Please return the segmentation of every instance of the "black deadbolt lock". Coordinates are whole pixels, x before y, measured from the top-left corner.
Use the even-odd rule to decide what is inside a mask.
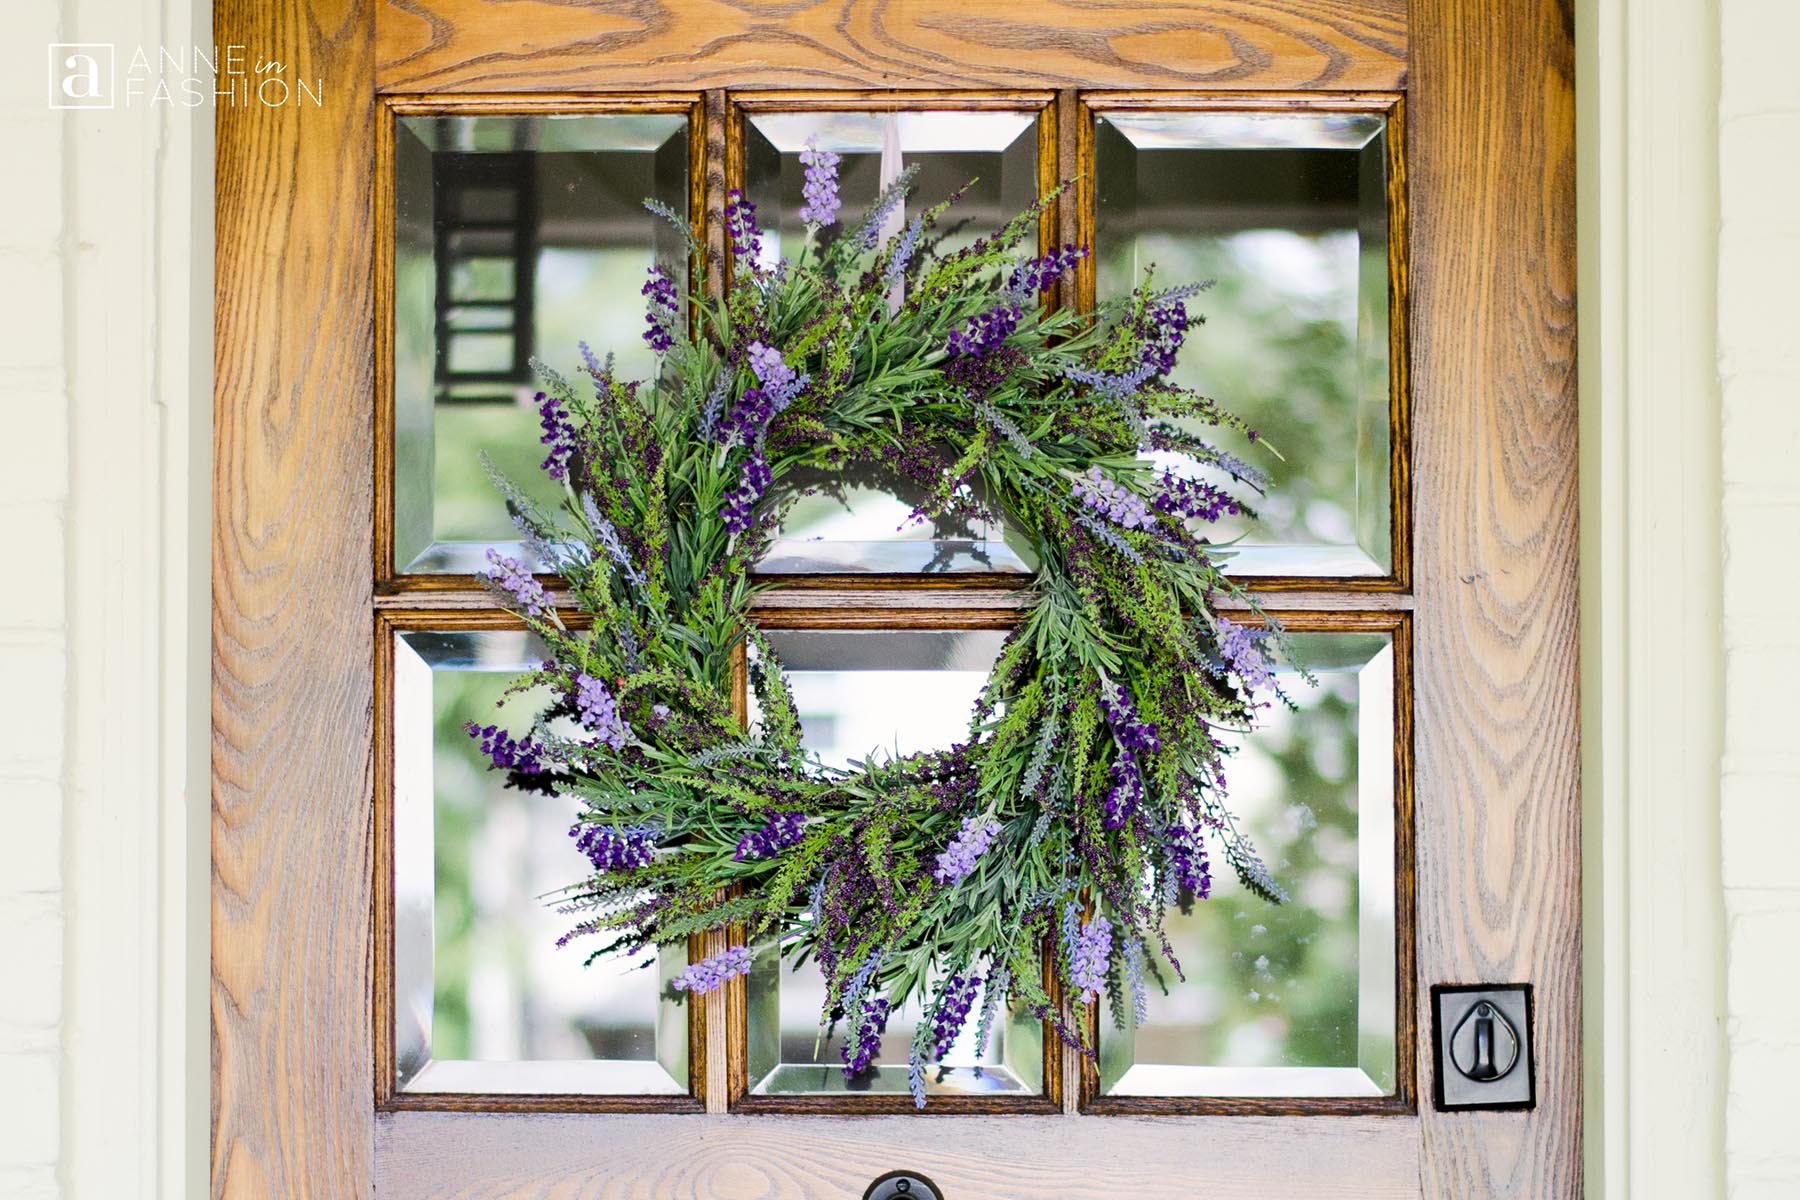
[[[895,1171],[883,1175],[874,1180],[864,1194],[864,1200],[944,1200],[943,1194],[934,1183],[918,1173],[909,1171]]]

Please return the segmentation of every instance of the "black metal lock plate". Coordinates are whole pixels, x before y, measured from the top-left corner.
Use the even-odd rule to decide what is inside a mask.
[[[864,1195],[864,1200],[944,1200],[943,1194],[934,1183],[918,1173],[909,1171],[896,1171],[885,1174],[874,1180]]]
[[[1492,985],[1437,985],[1430,989],[1434,1062],[1434,1102],[1439,1110],[1531,1109],[1535,1104],[1535,1064],[1532,1056],[1531,991],[1529,984],[1500,984]]]

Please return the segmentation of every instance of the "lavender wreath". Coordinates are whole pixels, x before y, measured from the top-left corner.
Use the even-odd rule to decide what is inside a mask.
[[[955,196],[882,236],[912,185],[904,175],[854,225],[838,225],[837,156],[811,148],[804,154],[807,246],[794,260],[766,266],[753,204],[734,192],[726,209],[730,281],[721,298],[692,297],[693,334],[671,274],[651,269],[645,339],[661,357],[654,381],[624,381],[588,350],[582,388],[542,367],[543,468],[565,491],[552,514],[496,475],[525,542],[593,624],[571,629],[525,563],[493,552],[487,578],[550,650],[518,683],[556,697],[523,737],[491,725],[467,728],[511,786],[576,795],[585,812],[570,832],[592,871],[557,898],[574,923],[564,942],[599,936],[608,955],[739,928],[743,943],[684,968],[672,987],[693,996],[747,973],[754,955],[813,956],[828,981],[822,1031],[841,1029],[845,1073],[867,1072],[890,1013],[912,1000],[923,1008],[910,1053],[912,1095],[924,1105],[924,1064],[941,1058],[984,992],[983,1032],[1003,1003],[1021,1006],[1085,1049],[1085,1007],[1143,989],[1152,946],[1179,972],[1160,929],[1167,906],[1209,896],[1215,851],[1255,895],[1284,898],[1225,806],[1225,731],[1247,729],[1272,695],[1279,629],[1222,614],[1221,596],[1258,612],[1203,531],[1264,485],[1259,473],[1194,430],[1239,423],[1214,402],[1169,381],[1199,286],[1139,290],[1088,315],[1046,309],[1038,300],[1087,253],[1077,246],[1023,255],[1048,197],[989,236],[946,251],[939,225]],[[966,741],[947,750],[828,768],[809,755],[777,656],[750,618],[754,569],[783,519],[795,473],[884,463],[923,493],[918,515],[943,521],[997,512],[1031,542],[1038,562],[1022,613],[981,694]],[[733,662],[747,648],[758,719],[747,724],[732,707]],[[1146,454],[1168,450],[1198,469],[1157,469]],[[700,259],[693,229],[652,203],[679,230]]]

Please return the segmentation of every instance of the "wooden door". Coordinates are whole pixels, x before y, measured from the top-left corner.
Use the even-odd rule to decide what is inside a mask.
[[[1391,1196],[1396,1198],[1576,1196],[1581,1162],[1572,55],[1570,13],[1553,0],[1201,0],[1093,5],[914,0],[773,4],[758,0],[222,0],[215,36],[319,81],[324,103],[222,110],[218,122],[212,978],[215,1194],[226,1196],[858,1197],[877,1174],[912,1168],[953,1197]],[[744,1050],[756,1017],[742,987],[714,994],[683,1029],[664,1028],[639,1082],[455,1062],[427,1089],[406,1083],[407,915],[395,887],[420,852],[408,839],[408,676],[474,637],[504,659],[509,624],[461,566],[488,533],[441,526],[407,481],[420,432],[405,389],[479,396],[523,357],[516,341],[468,373],[413,354],[404,307],[434,303],[407,273],[407,238],[432,235],[405,211],[408,194],[509,175],[423,166],[433,122],[525,122],[563,114],[637,119],[651,186],[673,188],[718,241],[725,188],[743,185],[769,113],[1003,113],[1030,186],[1081,176],[1045,227],[1048,241],[1181,237],[1193,161],[1165,175],[1122,159],[1152,146],[1234,151],[1247,116],[1360,135],[1302,147],[1350,153],[1358,253],[1352,361],[1375,370],[1348,439],[1323,436],[1297,487],[1340,471],[1343,535],[1264,531],[1275,552],[1252,579],[1270,608],[1361,672],[1359,761],[1388,807],[1356,827],[1357,965],[1347,982],[1376,1031],[1324,1075],[1223,1077],[1184,1061],[1145,1085],[1048,1045],[1016,1096],[947,1096],[919,1116],[894,1096],[770,1092]],[[1006,571],[846,573],[815,563],[767,594],[761,619],[773,631],[879,630],[971,639],[1013,619]],[[1535,1106],[1522,1112],[1442,1112],[1432,1103],[1431,985],[1520,981],[1534,985]],[[1113,284],[1103,256],[1061,300],[1082,305]],[[1131,170],[1131,202],[1108,191]]]

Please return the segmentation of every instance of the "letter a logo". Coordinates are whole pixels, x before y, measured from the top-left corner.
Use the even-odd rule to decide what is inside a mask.
[[[53,109],[110,109],[114,107],[114,47],[110,44],[50,44],[49,49],[49,107]]]

